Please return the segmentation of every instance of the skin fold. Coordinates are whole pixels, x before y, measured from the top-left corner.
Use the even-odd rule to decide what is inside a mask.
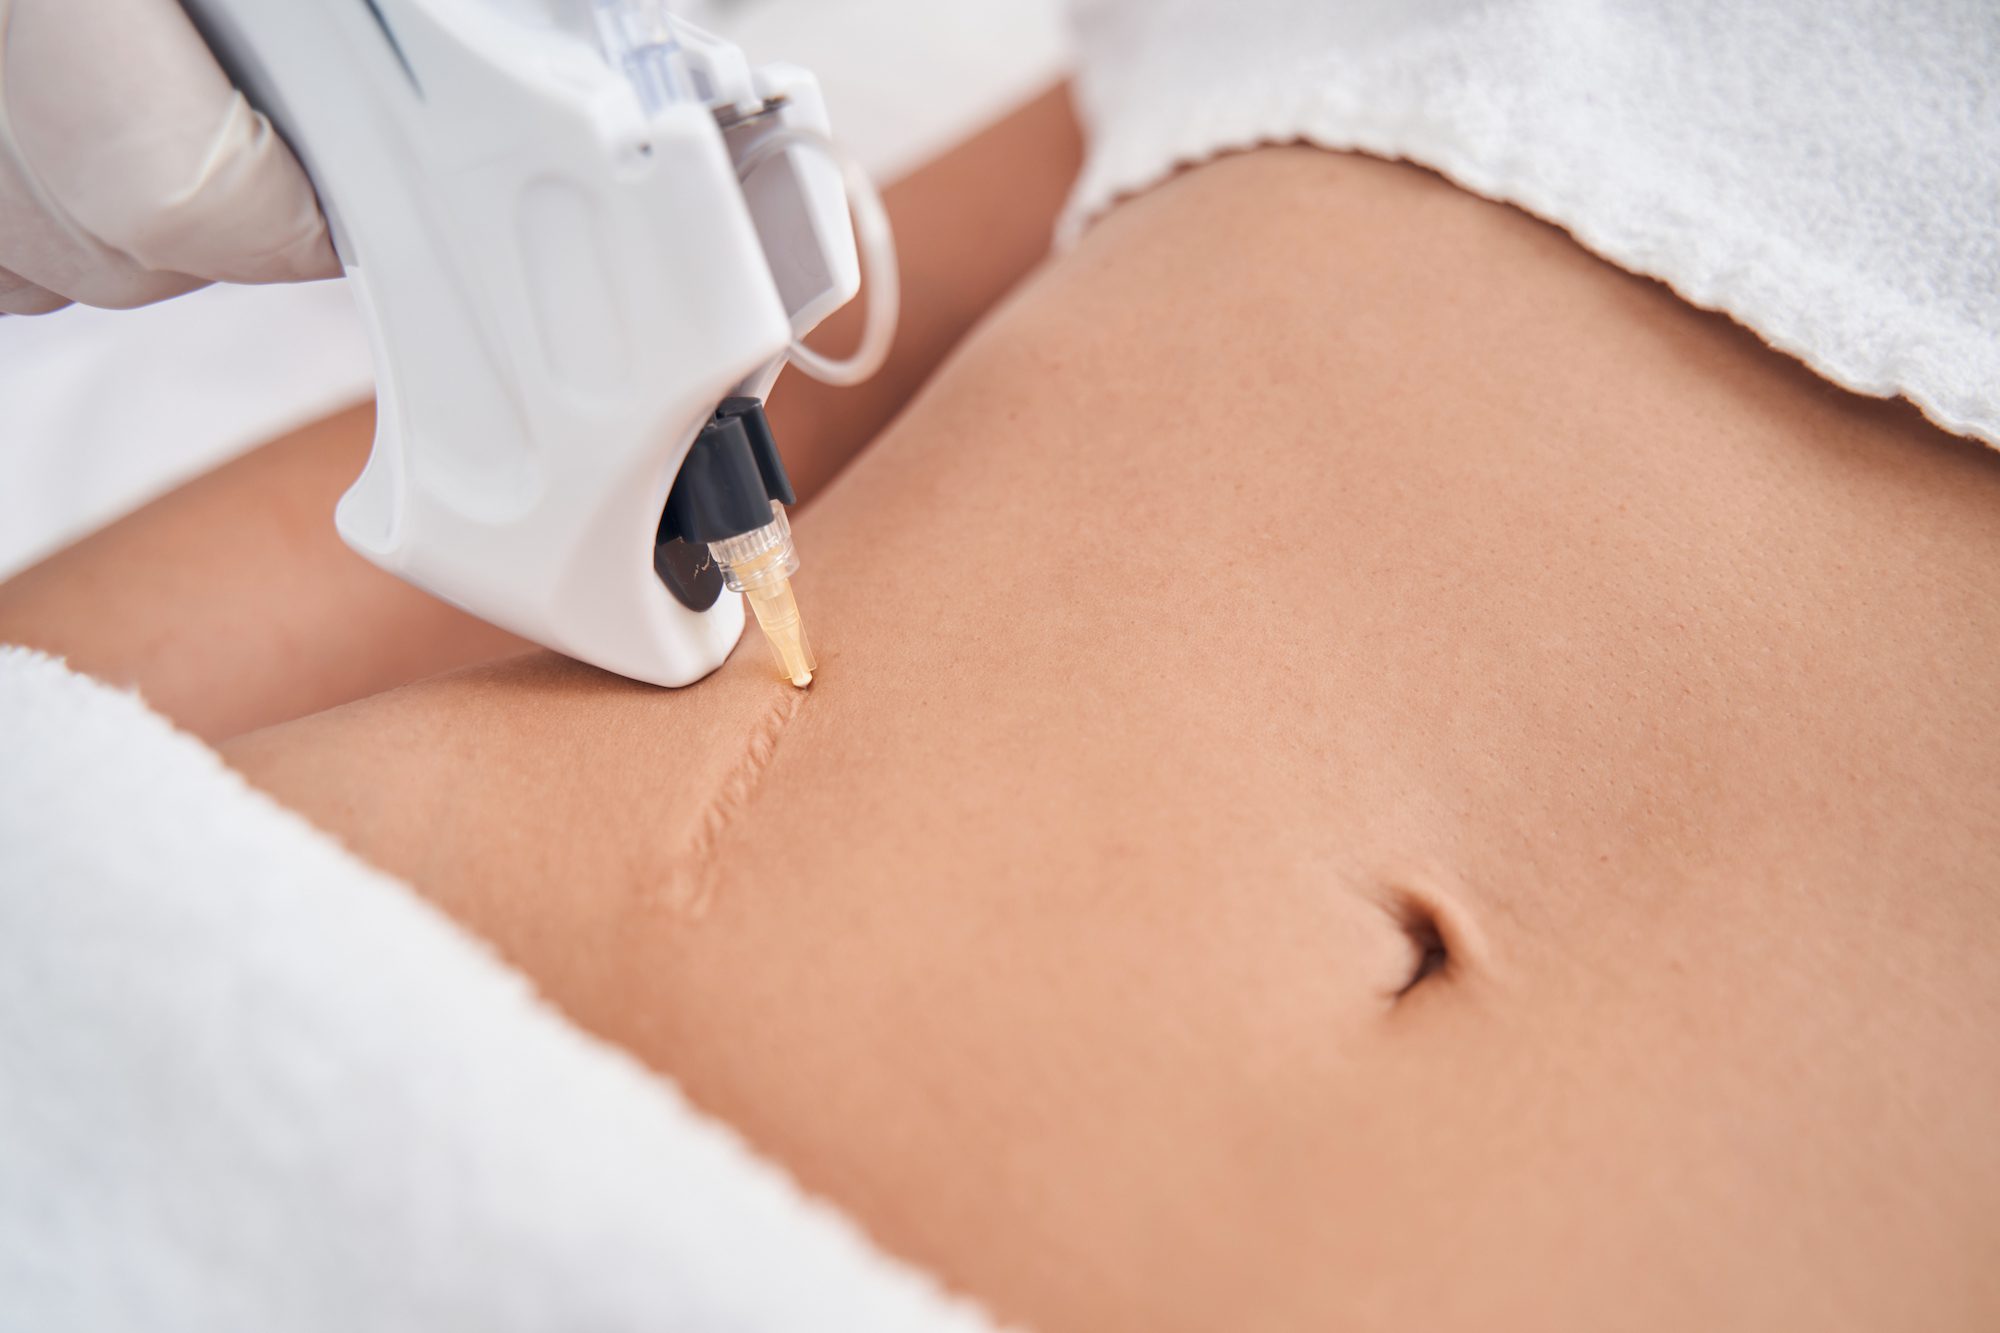
[[[1012,1319],[1043,1330],[1992,1328],[2000,1314],[1990,1243],[2000,1232],[2000,589],[2000,459],[1927,426],[1909,407],[1849,396],[1658,286],[1595,261],[1560,232],[1403,165],[1281,147],[1218,160],[1125,203],[1002,304],[796,523],[820,678],[803,694],[782,683],[754,637],[710,680],[664,693],[542,654],[466,668],[237,737],[222,752],[245,775],[486,937],[582,1026],[627,1046],[898,1251]]]

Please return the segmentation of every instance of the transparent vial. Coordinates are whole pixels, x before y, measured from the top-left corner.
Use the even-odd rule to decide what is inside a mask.
[[[745,596],[784,675],[799,689],[810,685],[816,665],[790,584],[790,577],[800,567],[783,505],[772,501],[773,521],[764,527],[708,545],[723,573],[726,587]]]

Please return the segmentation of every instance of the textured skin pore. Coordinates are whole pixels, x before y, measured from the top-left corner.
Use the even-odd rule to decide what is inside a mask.
[[[2000,1231],[2000,594],[2000,462],[1894,406],[1843,396],[1727,324],[1587,257],[1559,233],[1401,166],[1272,149],[1206,166],[1124,206],[1003,309],[797,527],[820,679],[798,697],[751,641],[709,682],[667,695],[544,658],[439,679],[246,738],[228,752],[247,773],[486,934],[582,1023],[629,1045],[903,1253],[1042,1330],[1270,1328],[1986,1328],[2000,1321],[1990,1242]]]

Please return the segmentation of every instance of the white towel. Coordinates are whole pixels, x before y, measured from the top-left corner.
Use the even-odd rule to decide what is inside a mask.
[[[536,998],[526,983],[424,902],[244,784],[213,754],[125,695],[22,648],[0,649],[0,1331],[31,1333],[578,1330],[972,1332],[990,1327],[979,1313],[893,1260],[626,1056],[575,1029]]]
[[[1257,143],[1299,141],[1423,163],[1476,193],[1512,203],[1566,228],[1585,246],[1628,270],[1662,279],[1693,304],[1726,312],[1830,380],[1867,395],[1906,395],[1943,428],[2000,446],[2000,4],[1986,0],[1386,0],[1242,0],[1079,0],[1080,97],[1092,147],[1064,228],[1068,237],[1116,197],[1158,181],[1177,166]]]

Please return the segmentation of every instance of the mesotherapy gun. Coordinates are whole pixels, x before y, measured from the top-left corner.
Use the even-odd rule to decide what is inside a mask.
[[[808,71],[781,63],[752,68],[738,48],[675,18],[660,0],[182,0],[220,61],[288,142],[313,181],[373,344],[379,421],[370,460],[335,512],[343,540],[380,566],[485,620],[564,653],[637,680],[678,687],[719,667],[741,635],[747,598],[789,681],[805,686],[815,667],[789,582],[798,565],[783,507],[795,499],[760,405],[787,360],[832,383],[856,383],[878,368],[893,334],[895,265],[885,215],[864,173],[831,143],[819,85]],[[858,292],[857,231],[867,252],[871,292],[862,347],[845,362],[828,361],[798,340]]]

